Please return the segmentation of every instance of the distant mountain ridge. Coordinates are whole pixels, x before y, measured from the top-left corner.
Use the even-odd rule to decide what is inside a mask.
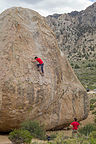
[[[46,19],[47,22],[52,29],[56,35],[56,37],[58,41],[59,48],[66,54],[69,59],[74,60],[91,59],[96,59],[96,2],[90,6],[84,10],[83,10],[79,12],[78,11],[74,11],[70,13],[66,14],[58,14],[50,16],[47,16]]]

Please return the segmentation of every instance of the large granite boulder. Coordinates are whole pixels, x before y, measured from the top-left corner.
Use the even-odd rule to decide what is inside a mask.
[[[56,39],[53,32],[51,30],[46,24],[43,17],[36,12],[32,10],[20,8],[12,8],[3,12],[0,16],[0,131],[9,131],[14,128],[18,128],[21,122],[27,119],[35,120],[39,120],[40,122],[45,124],[47,130],[50,129],[62,128],[63,126],[72,121],[75,116],[80,120],[84,119],[87,117],[89,109],[87,95],[85,90],[75,75],[70,65],[66,59],[63,53],[61,53],[58,47]],[[44,62],[44,71],[45,73],[43,77],[37,70],[36,63],[32,63],[31,61],[34,56],[41,57]]]

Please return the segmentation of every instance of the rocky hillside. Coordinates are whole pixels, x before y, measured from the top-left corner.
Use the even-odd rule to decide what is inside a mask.
[[[56,39],[53,32],[45,22],[44,18],[34,11],[33,10],[21,8],[12,8],[5,11],[0,15],[0,131],[5,131],[3,132],[9,131],[15,128],[19,127],[20,123],[27,119],[38,120],[42,123],[44,123],[47,130],[52,129],[56,129],[61,128],[72,121],[75,116],[80,120],[84,119],[87,117],[89,109],[87,93],[75,75],[71,67],[63,53],[59,50]],[[41,57],[44,62],[44,77],[37,70],[37,63],[31,63],[32,59],[36,56]]]
[[[46,17],[46,20],[49,25],[52,29],[56,35],[56,37],[58,41],[59,48],[68,56],[69,60],[75,60],[96,59],[96,3],[94,3],[94,4],[90,6],[84,10],[79,12],[75,11],[67,14],[61,14],[63,15],[57,14],[50,16]]]

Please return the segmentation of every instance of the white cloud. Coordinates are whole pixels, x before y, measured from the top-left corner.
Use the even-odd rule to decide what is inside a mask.
[[[87,7],[93,3],[94,2],[92,2],[89,0],[14,0],[16,1],[10,0],[0,0],[0,12],[1,12],[6,9],[11,7],[18,6],[28,8],[35,10],[41,14],[41,15],[45,16],[56,13],[66,13],[76,10],[78,11],[83,10]]]

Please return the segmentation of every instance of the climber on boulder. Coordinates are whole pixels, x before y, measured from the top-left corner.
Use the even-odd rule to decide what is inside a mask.
[[[40,71],[39,67],[41,66],[41,71],[44,76],[44,69],[43,71],[44,63],[41,59],[42,58],[38,58],[37,55],[34,59],[35,59],[35,60],[31,62],[36,62],[36,61],[40,64],[37,64],[38,70]]]

